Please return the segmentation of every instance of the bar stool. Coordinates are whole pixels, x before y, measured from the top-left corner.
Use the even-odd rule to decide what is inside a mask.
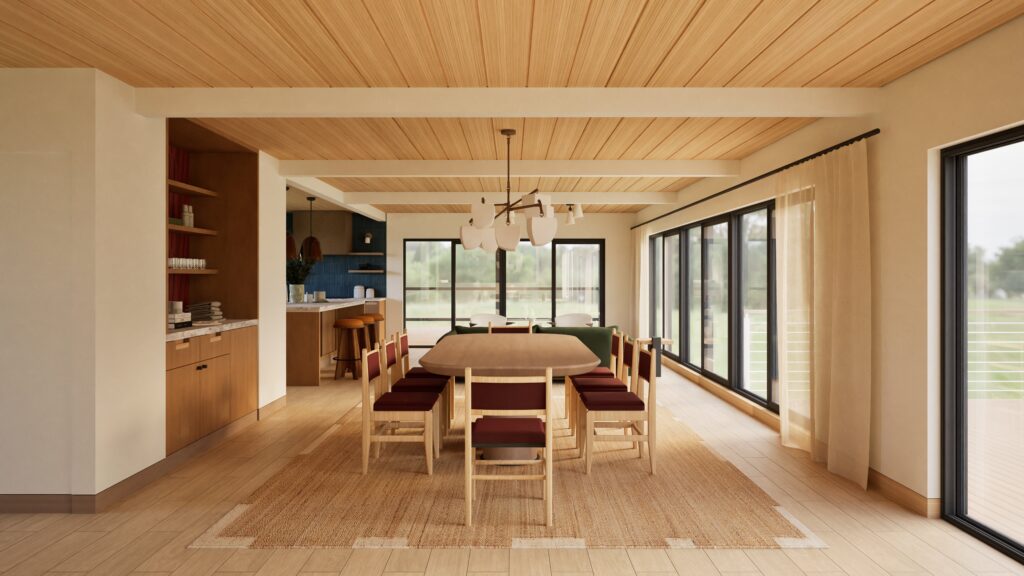
[[[335,380],[345,375],[343,363],[351,363],[353,379],[358,379],[360,375],[360,365],[362,348],[360,334],[367,329],[361,318],[339,318],[334,323],[334,327],[337,331],[337,350],[334,359],[336,363]],[[347,343],[350,346],[352,357],[342,357]]]
[[[381,337],[380,323],[384,320],[384,316],[378,313],[368,313],[357,317],[364,323],[364,333],[367,350],[372,350],[376,344],[380,343]]]

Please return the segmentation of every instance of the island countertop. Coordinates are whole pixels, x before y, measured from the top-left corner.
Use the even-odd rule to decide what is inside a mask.
[[[255,326],[259,323],[257,319],[225,319],[222,323],[204,326],[196,326],[171,330],[167,331],[166,338],[167,342],[177,341],[195,337],[243,328],[251,326]]]
[[[321,313],[349,307],[362,305],[368,302],[381,302],[387,300],[383,298],[330,298],[325,302],[295,303],[287,304],[287,312]]]

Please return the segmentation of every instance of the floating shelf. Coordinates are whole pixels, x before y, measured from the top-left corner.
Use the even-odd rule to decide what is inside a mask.
[[[216,230],[204,228],[183,226],[181,225],[168,223],[168,231],[197,235],[211,236],[215,236],[219,233]]]
[[[362,270],[354,269],[350,269],[347,273],[354,274],[384,274],[386,270],[380,270],[366,269]]]
[[[210,275],[217,274],[219,270],[210,268],[200,269],[189,269],[167,268],[167,273],[177,275]]]
[[[351,252],[347,253],[338,254],[341,256],[382,256],[386,255],[382,252]]]
[[[193,196],[197,196],[215,198],[219,196],[217,192],[183,182],[171,179],[167,179],[167,183],[170,188],[178,193]]]

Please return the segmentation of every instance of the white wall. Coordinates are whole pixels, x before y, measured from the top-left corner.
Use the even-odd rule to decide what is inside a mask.
[[[882,133],[869,140],[872,233],[873,351],[872,468],[932,499],[940,496],[940,303],[939,150],[951,144],[1024,122],[1024,64],[1024,18],[1018,18],[884,87],[882,112],[871,118],[821,120],[743,160],[738,179],[706,179],[682,191],[681,199],[694,200],[878,126]],[[761,200],[740,190],[652,224],[652,233]],[[638,216],[638,223],[665,210],[651,208]]]
[[[606,283],[605,306],[605,324],[610,325],[630,326],[633,302],[630,296],[632,289],[632,239],[629,228],[634,220],[634,214],[588,214],[572,226],[565,226],[563,214],[558,216],[560,222],[557,238],[568,238],[605,239],[605,273]],[[388,215],[386,263],[387,273],[387,332],[392,333],[401,330],[404,322],[403,309],[403,248],[405,239],[452,239],[458,237],[460,226],[468,221],[468,214],[441,214],[393,213]]]
[[[279,173],[278,159],[260,151],[258,160],[259,204],[258,224],[259,228],[258,246],[259,254],[259,303],[258,307],[259,323],[259,394],[258,405],[262,407],[286,395],[286,303],[287,299],[285,278],[286,194],[286,181]]]
[[[0,200],[0,263],[10,275],[0,285],[0,316],[4,317],[0,350],[0,493],[45,494],[92,494],[163,458],[163,301],[152,296],[164,293],[164,123],[134,116],[130,88],[95,70],[0,70],[0,75],[0,177],[5,184]]]

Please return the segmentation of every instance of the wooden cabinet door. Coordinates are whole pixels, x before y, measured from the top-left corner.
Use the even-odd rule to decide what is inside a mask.
[[[186,446],[200,436],[199,424],[195,417],[198,398],[199,367],[203,363],[198,363],[181,367],[167,372],[166,393],[166,451],[168,455]]]
[[[336,351],[336,329],[334,325],[336,318],[336,310],[329,311],[320,313],[321,330],[320,347],[320,357],[331,355]]]
[[[166,347],[166,370],[172,370],[194,363],[199,360],[199,348],[198,341],[189,338],[175,341],[167,342]]]
[[[234,331],[231,342],[230,389],[230,420],[234,421],[256,410],[258,406],[258,336],[257,327],[248,327]]]
[[[230,353],[230,342],[232,331],[224,331],[216,333],[200,336],[195,338],[199,341],[199,360],[206,360]]]
[[[203,361],[204,369],[201,374],[202,383],[201,388],[202,392],[204,421],[204,436],[226,426],[231,420],[231,365],[230,356],[226,355]]]

